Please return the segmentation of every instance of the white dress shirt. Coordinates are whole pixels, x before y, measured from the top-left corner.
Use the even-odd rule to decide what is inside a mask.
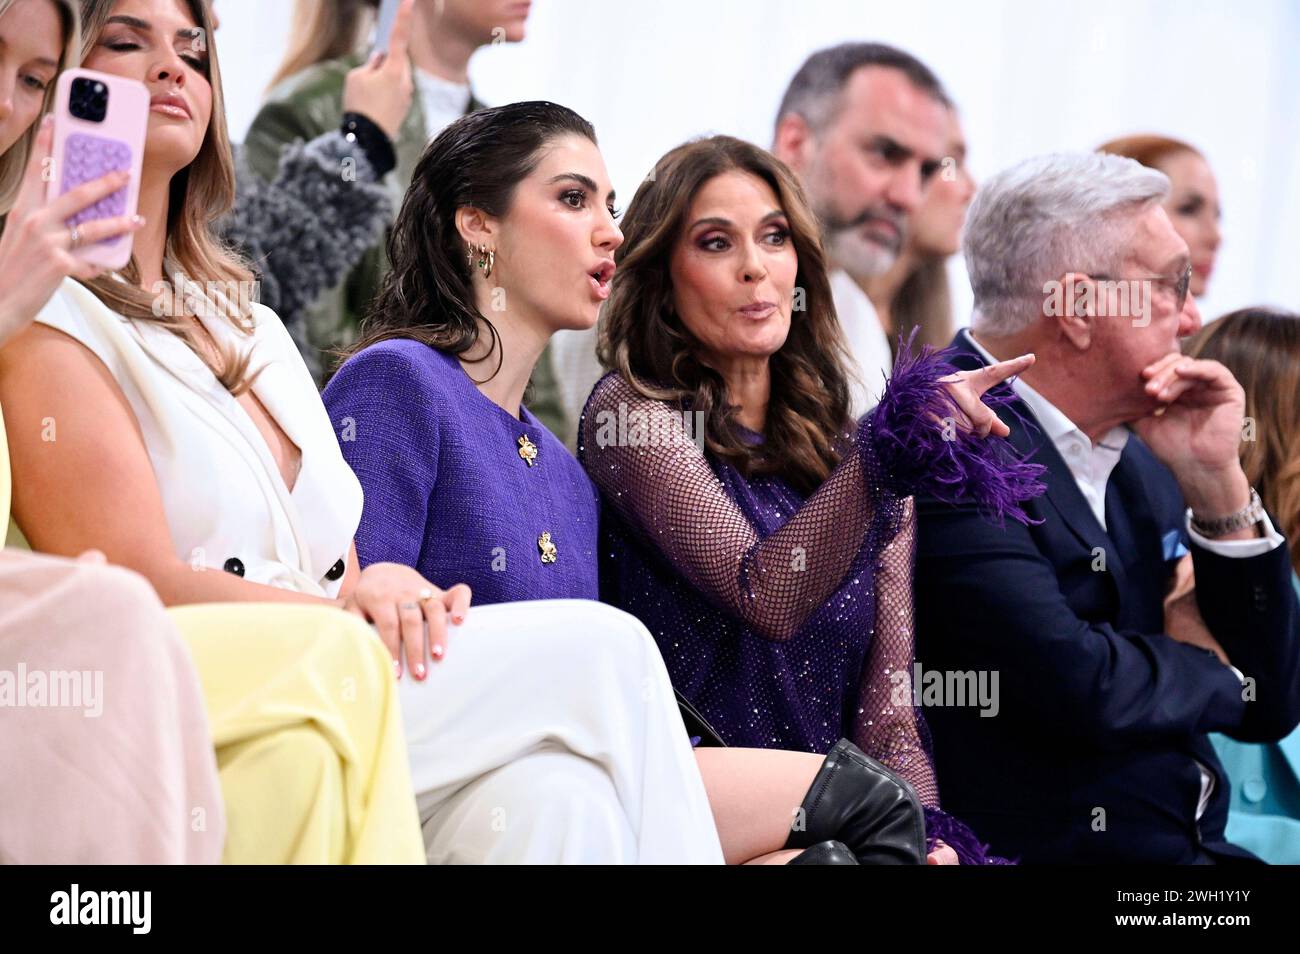
[[[1130,434],[1127,428],[1118,426],[1109,431],[1095,444],[1058,408],[1018,377],[1012,383],[1013,389],[1034,414],[1044,433],[1063,458],[1079,489],[1102,528],[1106,530],[1105,503],[1108,480],[1119,461]],[[1210,552],[1230,558],[1248,558],[1265,553],[1283,544],[1285,540],[1276,530],[1266,514],[1262,520],[1264,535],[1258,539],[1225,541],[1206,538],[1191,525],[1191,508],[1184,515],[1185,526],[1189,536],[1197,545]],[[1214,776],[1198,762],[1201,778],[1201,793],[1195,818],[1199,821],[1207,806],[1214,787]],[[966,328],[959,333],[991,364],[999,360],[984,348]],[[1245,677],[1237,668],[1228,666],[1243,683]]]
[[[471,96],[470,85],[455,83],[441,78],[415,67],[413,74],[425,123],[425,131],[431,141],[448,125],[466,113]]]
[[[855,420],[875,406],[892,371],[894,361],[888,338],[880,322],[877,312],[868,296],[848,273],[840,269],[833,269],[829,276],[832,297],[853,365],[850,369],[850,413]]]

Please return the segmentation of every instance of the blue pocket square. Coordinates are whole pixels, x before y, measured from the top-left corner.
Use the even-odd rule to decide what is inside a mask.
[[[1165,562],[1177,561],[1190,552],[1183,542],[1181,533],[1177,530],[1171,530],[1162,535],[1162,546]]]

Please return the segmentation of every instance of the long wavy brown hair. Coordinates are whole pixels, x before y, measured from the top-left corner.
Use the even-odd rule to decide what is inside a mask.
[[[817,222],[798,181],[786,165],[761,148],[730,136],[716,136],[685,143],[666,154],[638,189],[620,223],[626,240],[616,253],[617,272],[600,323],[597,354],[605,368],[616,370],[642,395],[703,414],[706,449],[749,475],[772,472],[807,494],[821,484],[841,459],[837,446],[849,423],[846,348],[834,309]],[[735,426],[738,408],[728,402],[724,377],[707,362],[701,346],[675,312],[670,260],[674,247],[682,238],[692,200],[710,180],[729,171],[747,172],[769,184],[787,218],[798,261],[796,289],[803,291],[803,309],[794,311],[788,339],[769,360],[771,385],[763,445],[748,443]]]
[[[1300,314],[1260,307],[1237,310],[1208,325],[1189,342],[1185,350],[1194,357],[1219,361],[1231,371],[1245,390],[1246,414],[1254,426],[1253,439],[1245,439],[1240,446],[1243,470],[1280,526],[1289,543],[1293,568],[1300,574]]]
[[[165,257],[190,281],[204,287],[213,282],[222,288],[251,287],[252,275],[239,256],[219,239],[214,225],[235,205],[235,173],[215,45],[209,0],[185,0],[208,53],[208,78],[212,91],[212,109],[206,134],[196,158],[171,179]],[[158,293],[140,287],[139,269],[134,257],[120,273],[125,282],[108,275],[84,283],[105,305],[126,318],[160,324],[179,337],[206,362],[223,386],[237,394],[247,389],[252,379],[248,372],[251,353],[222,352],[215,367],[205,357],[192,323],[166,309],[160,317],[155,310]],[[81,0],[82,60],[95,46],[118,0]],[[238,330],[249,334],[253,327],[245,295],[196,302],[198,308],[213,307]],[[168,288],[172,302],[184,302],[187,315],[197,306],[183,289]]]

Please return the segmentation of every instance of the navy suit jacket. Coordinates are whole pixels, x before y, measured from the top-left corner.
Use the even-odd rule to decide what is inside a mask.
[[[1254,700],[1246,701],[1238,677],[1209,652],[1174,640],[1163,633],[1163,600],[1184,534],[1184,503],[1172,475],[1133,434],[1106,486],[1107,530],[1099,524],[1063,460],[1026,405],[1018,400],[1002,416],[1012,428],[1011,444],[1046,467],[1047,494],[1024,505],[1037,525],[994,525],[971,506],[918,499],[917,659],[923,670],[998,673],[998,711],[986,717],[977,706],[927,706],[944,809],[966,821],[999,854],[1031,862],[1120,863],[1190,863],[1254,857],[1223,840],[1231,788],[1206,734],[1218,731],[1243,741],[1275,741],[1300,722],[1300,611],[1285,545],[1251,559],[1224,558],[1191,543],[1199,610],[1234,665],[1254,682]],[[1194,819],[1201,788],[1198,762],[1215,776],[1213,795],[1199,823]],[[957,335],[955,364],[971,369],[986,363],[962,334]]]

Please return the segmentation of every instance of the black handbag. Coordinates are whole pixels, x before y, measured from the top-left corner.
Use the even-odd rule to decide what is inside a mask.
[[[699,737],[698,747],[727,747],[725,742],[720,735],[680,692],[674,690],[680,713],[688,735],[693,738]]]

